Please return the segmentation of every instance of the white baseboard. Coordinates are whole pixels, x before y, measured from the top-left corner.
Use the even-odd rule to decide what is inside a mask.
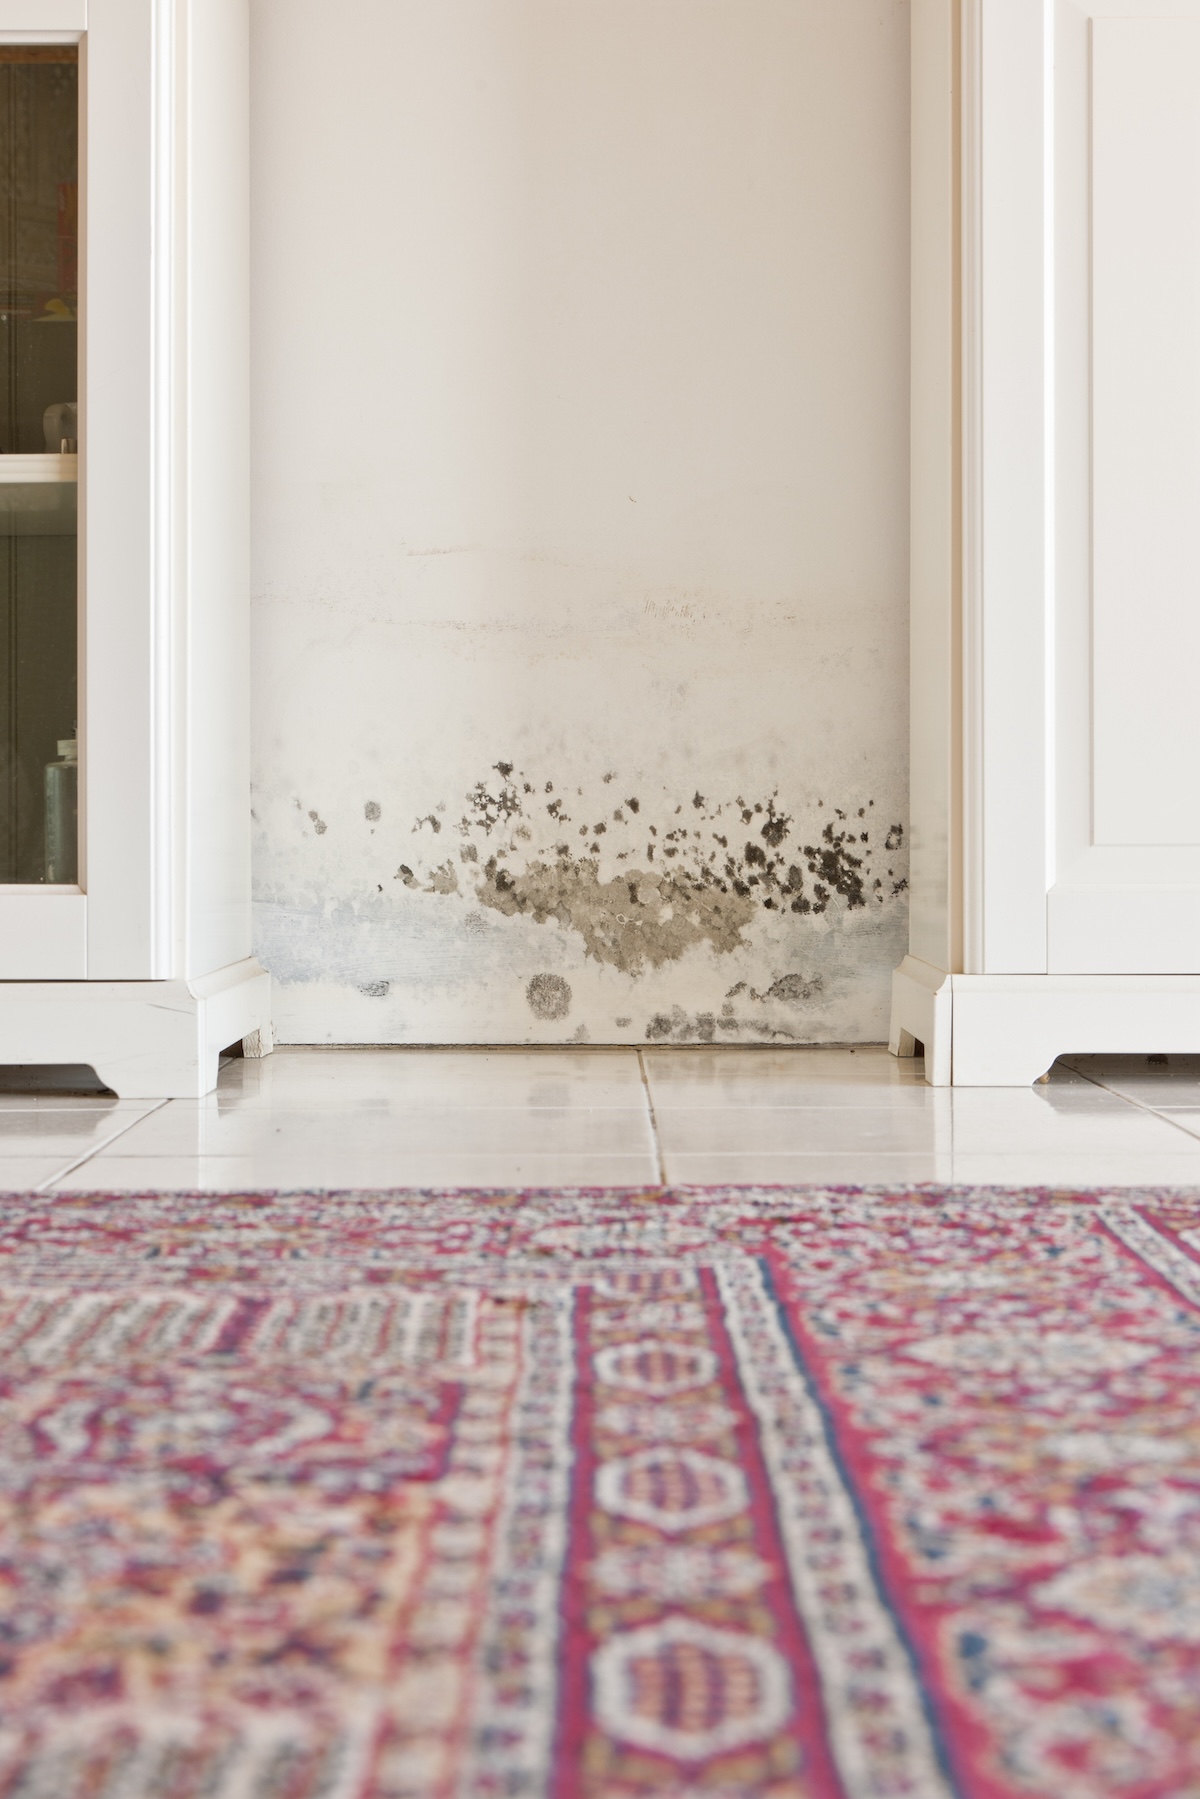
[[[271,1049],[271,979],[255,960],[247,959],[191,981],[92,981],[0,982],[0,1064],[83,1064],[92,1066],[101,1079],[122,1098],[197,1098],[211,1092],[216,1084],[220,1051],[240,1040],[249,1040],[248,1053],[262,1055]]]

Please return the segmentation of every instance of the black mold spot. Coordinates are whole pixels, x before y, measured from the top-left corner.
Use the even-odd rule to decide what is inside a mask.
[[[804,845],[808,872],[821,877],[814,887],[816,902],[811,909],[819,914],[826,911],[832,892],[844,898],[849,909],[861,908],[866,904],[862,874],[863,858],[851,854],[846,846],[854,840],[852,834],[835,831],[833,823],[824,826],[820,846]]]
[[[393,878],[402,881],[404,885],[414,888],[418,885],[412,869],[406,865],[401,864]]]
[[[527,1003],[536,1018],[546,1021],[554,1021],[568,1016],[573,995],[569,984],[560,976],[543,972],[531,978],[526,989]]]
[[[442,828],[441,822],[435,814],[431,814],[418,818],[413,827],[414,832],[418,832],[424,823],[429,823],[435,834],[439,834]]]
[[[326,822],[319,817],[318,813],[314,810],[310,810],[308,816],[313,824],[315,834],[320,835],[325,833],[328,828]]]
[[[364,803],[364,818],[369,822],[377,822],[381,817],[381,805],[376,801],[371,800]]]
[[[615,1018],[614,1023],[619,1028],[626,1028],[630,1025],[632,1021],[630,1017],[624,1016]]]
[[[390,982],[383,980],[378,980],[361,985],[359,990],[362,995],[369,998],[386,998],[390,990]]]
[[[484,782],[479,782],[467,796],[470,817],[464,819],[461,828],[470,829],[473,824],[479,826],[488,835],[501,823],[522,813],[521,798],[515,787],[508,783],[507,774],[498,794],[492,794]],[[511,773],[511,764],[496,764],[497,769],[507,768]]]
[[[904,833],[902,825],[896,824],[890,827],[885,842],[885,848],[890,851],[896,851],[902,847],[904,840]]]
[[[501,775],[502,779],[507,780],[512,774],[514,765],[509,762],[498,761],[493,767]]]
[[[787,836],[792,821],[790,817],[777,813],[773,798],[768,804],[766,821],[761,828],[761,836],[773,848],[777,848]],[[762,809],[756,806],[756,811]]]
[[[783,848],[797,834],[793,818],[779,803],[778,788],[762,800],[739,794],[736,809],[755,834],[733,848],[728,835],[709,828],[733,801],[710,801],[697,789],[690,805],[699,814],[694,831],[682,824],[682,803],[634,825],[643,803],[633,795],[605,821],[573,826],[559,799],[543,803],[558,832],[569,824],[579,835],[571,842],[545,843],[535,815],[523,811],[522,790],[533,786],[519,770],[496,785],[476,784],[460,825],[463,888],[448,863],[421,872],[424,892],[458,893],[486,908],[579,932],[589,956],[631,975],[676,960],[697,943],[723,954],[744,944],[744,933],[759,912],[817,919],[829,913],[893,904],[903,892],[903,866],[882,879],[860,822],[869,806],[833,807],[815,842]],[[752,999],[798,1004],[779,986]],[[891,862],[904,841],[901,826],[889,832]],[[688,1041],[700,1040],[700,1014],[687,1020]],[[496,841],[487,862],[478,852],[487,837]],[[601,845],[624,869],[606,867]],[[553,782],[536,783],[535,791],[553,793]],[[761,1030],[761,1016],[744,1027]],[[632,830],[646,830],[639,843]]]

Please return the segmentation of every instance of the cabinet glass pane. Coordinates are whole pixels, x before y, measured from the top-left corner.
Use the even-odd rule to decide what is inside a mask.
[[[77,533],[78,52],[72,47],[0,46],[0,882],[73,883],[77,878],[77,724],[78,702]]]

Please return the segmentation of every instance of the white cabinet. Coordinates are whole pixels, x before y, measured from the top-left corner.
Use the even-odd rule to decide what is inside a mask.
[[[89,1062],[122,1095],[200,1095],[215,1084],[218,1051],[241,1038],[257,1053],[270,1046],[268,978],[249,957],[248,632],[248,25],[246,0],[0,0],[0,414],[0,1062]]]
[[[1200,160],[1200,0],[913,0],[912,951],[894,978],[892,1048],[901,1054],[924,1042],[932,1082],[1019,1084],[1035,1079],[1061,1052],[1200,1050]]]

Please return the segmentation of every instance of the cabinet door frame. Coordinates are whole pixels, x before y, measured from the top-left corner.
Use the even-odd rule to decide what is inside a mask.
[[[968,974],[1200,974],[1200,842],[1124,845],[1096,841],[1097,720],[1094,460],[1092,66],[1095,20],[1200,21],[1200,0],[962,0],[963,658],[964,972]]]
[[[1050,564],[1052,541],[1048,452],[1053,426],[1048,406],[1047,239],[1052,226],[1047,157],[1048,98],[1045,75],[1050,13],[1045,0],[962,0],[963,639],[964,973],[1032,973],[1047,969],[1046,894],[1052,878]]]
[[[177,923],[173,916],[177,766],[171,744],[183,690],[177,693],[178,483],[185,474],[177,453],[177,263],[177,113],[184,100],[177,74],[174,0],[0,0],[0,42],[78,42],[80,46],[80,376],[79,603],[80,872],[78,888],[0,887],[0,979],[156,979],[171,974]]]

